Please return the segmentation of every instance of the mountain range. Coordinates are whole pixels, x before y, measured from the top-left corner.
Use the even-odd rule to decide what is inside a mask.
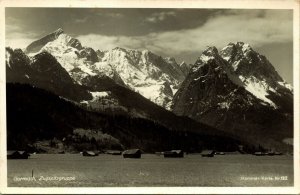
[[[175,95],[172,107],[174,113],[192,118],[198,121],[232,133],[251,142],[256,144],[263,143],[264,146],[271,148],[275,146],[279,147],[285,147],[283,140],[293,137],[293,88],[282,79],[268,60],[263,56],[256,52],[247,44],[239,42],[235,44],[230,43],[219,52],[215,47],[210,47],[205,50],[197,60],[178,91]]]
[[[179,65],[174,58],[164,58],[153,53],[147,50],[142,51],[125,49],[117,47],[109,51],[105,51],[95,50],[89,47],[82,47],[80,42],[64,33],[62,29],[59,29],[43,38],[32,43],[26,48],[25,53],[30,56],[34,56],[41,51],[46,51],[52,54],[62,66],[64,68],[68,71],[70,75],[79,85],[86,76],[105,75],[116,81],[117,83],[127,87],[132,90],[137,92],[159,105],[168,109],[170,107],[173,96],[187,73],[187,65],[183,62]]]
[[[199,56],[194,65],[189,65],[184,62],[178,64],[173,57],[162,57],[147,50],[141,51],[116,47],[112,50],[102,51],[83,46],[80,41],[64,33],[61,28],[30,44],[25,50],[6,48],[6,77],[7,83],[17,83],[27,84],[47,91],[53,95],[61,98],[84,112],[94,112],[111,117],[120,116],[132,118],[143,119],[143,123],[152,123],[157,124],[151,133],[159,137],[161,132],[164,136],[156,147],[154,141],[150,142],[142,134],[143,130],[137,134],[136,128],[137,124],[120,128],[129,134],[139,135],[135,139],[143,138],[147,147],[137,141],[131,142],[142,148],[162,148],[164,142],[169,142],[166,135],[173,135],[176,131],[176,143],[172,142],[172,146],[184,143],[178,140],[193,140],[187,150],[198,148],[217,147],[226,145],[231,149],[236,148],[240,144],[247,145],[249,151],[257,146],[275,150],[290,151],[293,146],[286,144],[286,140],[293,138],[293,88],[281,78],[267,58],[253,50],[250,45],[241,42],[229,43],[226,47],[219,51],[214,47],[209,47]],[[106,132],[116,136],[126,147],[133,146],[112,128],[113,124],[109,124]],[[27,96],[42,93],[24,86],[14,86],[10,84],[9,89],[17,93],[17,89],[25,88],[30,91]],[[79,127],[66,116],[65,121],[69,129]],[[49,111],[55,115],[62,115],[61,111],[55,110]],[[70,129],[60,136],[71,134]],[[89,117],[95,118],[93,114],[85,114]],[[35,121],[27,127],[36,126]],[[95,125],[87,125],[88,128],[95,128]],[[47,95],[42,94],[43,99],[47,99]],[[34,142],[38,138],[32,138],[30,142]],[[46,120],[58,120],[50,117]],[[102,127],[103,123],[95,122]],[[19,98],[15,101],[24,101]],[[161,127],[166,129],[160,132]],[[215,140],[211,144],[209,140]]]

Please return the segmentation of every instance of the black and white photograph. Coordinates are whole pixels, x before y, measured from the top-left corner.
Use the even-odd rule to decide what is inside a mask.
[[[299,18],[299,1],[276,1],[287,4],[287,8],[247,7],[238,8],[201,6],[201,0],[194,6],[130,6],[119,5],[107,6],[92,4],[88,6],[45,6],[39,1],[28,5],[8,4],[3,7],[4,37],[5,44],[1,43],[4,58],[1,62],[4,78],[4,91],[0,93],[5,105],[4,112],[5,129],[1,129],[1,136],[5,135],[4,152],[3,157],[6,189],[63,188],[71,189],[75,187],[100,189],[104,187],[111,189],[142,187],[168,189],[172,187],[194,187],[198,189],[209,187],[282,187],[292,190],[298,188],[299,144],[299,96],[299,58],[299,28],[295,23]],[[255,1],[262,4],[275,1]]]

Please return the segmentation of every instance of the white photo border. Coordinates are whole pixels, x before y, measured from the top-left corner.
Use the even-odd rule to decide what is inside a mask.
[[[250,1],[240,0],[216,0],[212,1],[204,0],[97,0],[20,0],[0,0],[0,64],[0,105],[1,109],[0,114],[0,194],[39,194],[43,193],[48,194],[116,194],[204,194],[288,194],[300,194],[299,166],[300,162],[299,155],[299,112],[300,108],[299,103],[299,25],[299,14],[300,0],[254,0]],[[7,187],[6,133],[6,99],[5,60],[5,7],[55,7],[86,8],[186,8],[241,9],[289,9],[293,10],[293,63],[294,109],[294,187],[90,187],[84,188],[80,187],[65,187],[61,188],[53,187],[33,187]]]

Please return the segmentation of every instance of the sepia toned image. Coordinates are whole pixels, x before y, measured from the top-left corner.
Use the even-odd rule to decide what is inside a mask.
[[[80,7],[5,7],[5,59],[6,103],[6,131],[7,187],[212,187],[295,187],[295,179],[295,150],[294,133],[299,130],[295,125],[295,89],[295,77],[294,44],[294,9],[187,8]]]

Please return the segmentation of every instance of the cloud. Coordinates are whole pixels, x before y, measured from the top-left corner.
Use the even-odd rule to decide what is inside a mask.
[[[6,39],[5,41],[5,45],[6,47],[10,47],[14,49],[18,48],[23,49],[25,49],[28,45],[34,41],[34,39],[26,38],[18,38],[14,39]]]
[[[253,46],[257,47],[265,44],[274,43],[279,43],[292,41],[292,20],[287,14],[280,12],[276,13],[275,11],[265,11],[262,18],[260,13],[254,17],[248,16],[255,14],[252,12],[242,12],[234,14],[219,15],[209,19],[205,24],[199,27],[192,29],[176,31],[165,32],[148,37],[152,40],[151,46],[157,48],[161,48],[165,51],[169,51],[174,53],[195,51],[196,50],[200,51],[207,46],[214,45],[218,47],[222,47],[231,42],[241,41],[250,43]]]
[[[15,32],[9,31],[11,32],[6,31],[5,44],[5,46],[8,46],[12,48],[19,48],[23,49],[25,48],[31,43],[37,39],[37,35],[29,32]]]
[[[14,48],[19,48],[23,49],[25,48],[32,42],[36,39],[38,35],[35,33],[27,31],[24,31],[24,27],[22,25],[22,21],[15,18],[9,17],[6,18],[5,31],[5,46],[8,46]]]
[[[143,46],[143,42],[140,38],[142,37],[137,37],[117,36],[109,36],[93,34],[88,34],[90,35],[82,35],[75,38],[79,39],[82,44],[93,48],[95,49],[106,50],[112,49],[116,47],[130,48],[133,49],[141,49]]]
[[[238,10],[236,11],[230,11],[211,17],[201,26],[192,29],[188,29],[156,33],[152,33],[141,36],[130,37],[122,36],[107,36],[92,34],[77,37],[84,45],[88,45],[102,50],[109,49],[116,47],[122,47],[136,49],[148,49],[158,53],[173,56],[182,53],[195,52],[199,51],[199,53],[208,46],[215,46],[219,48],[223,47],[230,42],[244,41],[255,47],[259,47],[266,44],[275,43],[283,43],[292,41],[292,14],[291,12],[275,10]],[[154,13],[155,19],[152,21],[160,20],[168,15],[172,15],[172,13],[166,12]]]
[[[6,24],[5,27],[6,32],[12,32],[19,31],[22,29],[18,26],[13,24]]]
[[[145,20],[146,22],[155,23],[163,21],[169,17],[173,17],[177,15],[176,14],[174,11],[169,11],[167,12],[156,12],[152,14],[150,15],[152,16],[147,17]]]
[[[280,10],[228,10],[209,16],[205,23],[190,29],[186,29],[169,31],[165,31],[145,34],[141,36],[114,36],[95,34],[82,35],[77,37],[84,45],[103,50],[111,49],[116,47],[120,47],[136,49],[148,49],[158,54],[172,56],[178,56],[183,53],[191,53],[200,52],[208,46],[215,46],[218,48],[222,48],[230,42],[242,41],[248,43],[254,47],[260,47],[267,44],[274,43],[281,43],[292,42],[292,11]],[[29,31],[24,31],[24,27],[22,22],[10,17],[6,17],[6,45],[23,48],[40,36]],[[169,17],[174,17],[175,21],[177,16],[174,11],[165,11],[161,12],[156,12],[150,15],[146,20],[151,23],[165,20]],[[124,14],[116,13],[106,13],[100,12],[101,16],[120,18]],[[84,22],[88,17],[78,18],[76,22]]]

